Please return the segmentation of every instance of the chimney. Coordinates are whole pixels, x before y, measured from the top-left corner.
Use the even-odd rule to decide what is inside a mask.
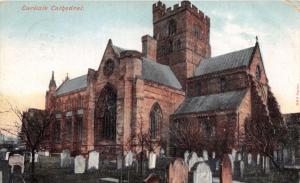
[[[156,53],[157,41],[152,37],[148,35],[146,35],[142,37],[142,52],[143,56],[152,60],[156,61]]]

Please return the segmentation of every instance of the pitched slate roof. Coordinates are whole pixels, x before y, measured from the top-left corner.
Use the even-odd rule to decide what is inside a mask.
[[[233,91],[215,94],[209,95],[186,98],[185,100],[178,108],[175,112],[175,114],[179,114],[198,113],[210,111],[221,111],[233,109],[239,108],[238,107],[242,101],[246,93],[246,90],[239,90],[237,91]]]
[[[62,83],[58,89],[56,91],[56,96],[58,96],[72,92],[80,91],[81,90],[86,88],[87,86],[87,75],[83,75],[73,79],[70,79]]]
[[[172,87],[176,89],[182,89],[182,87],[180,83],[172,71],[169,66],[163,65],[144,57],[142,59],[142,79],[153,81],[168,86]]]
[[[119,57],[121,52],[127,50],[125,49],[112,44],[112,47],[115,53],[116,53]]]
[[[230,69],[237,68],[243,66],[248,66],[252,55],[254,50],[255,50],[255,46],[253,47],[252,47],[232,52],[222,55],[206,59],[204,59],[196,69],[194,75],[197,76],[203,75],[220,71]]]

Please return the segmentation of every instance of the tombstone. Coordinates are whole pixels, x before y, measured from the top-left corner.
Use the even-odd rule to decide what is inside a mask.
[[[0,171],[0,181],[1,183],[4,182],[2,176],[2,171]]]
[[[69,150],[62,150],[64,151],[60,154],[61,160],[61,168],[66,168],[71,166],[71,159]]]
[[[165,157],[165,151],[162,147],[160,150],[160,157]]]
[[[234,168],[233,175],[234,179],[237,179],[241,177],[241,166],[240,168],[241,161],[234,161]]]
[[[5,156],[5,160],[9,160],[9,156],[10,152],[6,152]]]
[[[86,162],[85,158],[81,155],[75,157],[74,166],[74,173],[76,174],[80,174],[85,172]]]
[[[1,155],[0,160],[5,160],[6,152],[9,151],[5,148],[1,148],[0,153]]]
[[[240,175],[242,179],[244,176],[244,167],[245,169],[244,161],[240,161]]]
[[[284,165],[287,164],[288,160],[288,151],[285,147],[283,150],[283,163]]]
[[[149,157],[149,169],[154,169],[156,166],[156,154],[154,152],[150,152]]]
[[[238,153],[237,159],[239,160],[237,161],[241,161],[242,160],[242,156],[241,153]]]
[[[221,179],[222,183],[232,183],[232,169],[231,162],[229,156],[225,154],[222,161],[221,175]]]
[[[34,162],[37,163],[39,158],[39,154],[35,153],[34,158]],[[30,162],[32,162],[32,154],[30,152]]]
[[[133,161],[133,153],[130,151],[129,151],[126,156],[125,159],[125,166],[128,167],[132,165]]]
[[[50,152],[47,150],[46,149],[45,154],[46,157],[50,156]]]
[[[122,155],[117,155],[117,161],[116,159],[117,163],[117,169],[122,169],[123,165],[123,159]]]
[[[257,165],[261,164],[260,163],[260,154],[257,154]]]
[[[142,182],[147,183],[161,183],[161,180],[159,176],[152,173]]]
[[[270,161],[269,157],[266,157],[265,160],[266,164],[265,167],[265,171],[268,175],[270,172]]]
[[[198,163],[198,157],[196,153],[194,152],[192,152],[191,155],[191,157],[188,162],[189,171],[191,171],[192,168],[197,161]]]
[[[208,161],[208,152],[205,150],[202,151],[204,161]]]
[[[88,165],[88,169],[94,169],[98,170],[99,168],[99,153],[96,151],[91,151],[90,153],[89,151]]]
[[[202,158],[199,158],[199,162],[196,163],[194,172],[193,173],[193,183],[212,183],[212,173],[209,166],[206,164]]]
[[[185,163],[187,163],[188,165],[189,155],[190,155],[189,151],[185,151],[184,155],[184,159]]]
[[[171,162],[169,168],[169,173],[168,177],[169,183],[188,183],[188,166],[186,162],[184,162],[184,160],[180,158],[178,158],[174,161],[173,165]]]
[[[247,157],[247,161],[248,165],[251,165],[252,161],[252,154],[250,153],[248,153]]]
[[[278,151],[273,151],[273,156],[275,161],[277,162],[278,161],[277,152]]]
[[[214,151],[212,154],[212,159],[215,159],[216,155],[216,153]]]
[[[18,154],[13,154],[15,155],[10,156],[8,162],[8,163],[11,167],[11,173],[15,172],[14,171],[14,166],[20,166],[21,168],[21,173],[24,173],[24,163],[25,159],[22,155]]]

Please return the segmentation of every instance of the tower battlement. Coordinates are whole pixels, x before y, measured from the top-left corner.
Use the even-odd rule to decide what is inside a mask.
[[[166,9],[166,5],[160,1],[157,1],[159,2],[153,4],[153,21],[154,23],[168,17],[169,16],[171,16],[181,11],[186,10],[190,11],[192,13],[196,16],[203,21],[204,21],[208,24],[206,25],[210,25],[210,18],[207,16],[193,4],[189,1],[185,0],[186,1],[182,1],[180,4],[176,4],[172,6],[174,7],[167,7]]]

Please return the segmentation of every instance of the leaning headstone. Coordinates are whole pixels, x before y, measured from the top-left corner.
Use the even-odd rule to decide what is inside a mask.
[[[25,158],[21,155],[19,154],[15,154],[11,156],[10,155],[8,162],[8,163],[11,167],[11,173],[15,172],[14,171],[14,166],[20,166],[21,168],[21,172],[24,173],[24,162]]]
[[[169,167],[169,178],[168,176],[169,183],[188,183],[188,167],[187,163],[185,163],[183,159],[179,158],[177,158],[172,165],[172,162]]]
[[[85,172],[86,161],[84,157],[81,155],[77,156],[75,158],[74,164],[75,162],[74,169],[74,173],[76,174],[80,174]]]
[[[149,169],[154,169],[156,166],[156,154],[154,152],[150,152],[149,157]]]
[[[201,158],[199,162],[197,163],[196,163],[195,167],[196,167],[193,173],[193,183],[212,183],[212,173],[209,166],[205,163],[203,159]]]
[[[99,168],[99,153],[96,151],[91,151],[90,153],[89,151],[88,165],[88,169],[94,169],[98,170]]]
[[[64,151],[60,154],[61,160],[61,167],[63,168],[67,168],[71,166],[71,160],[70,151],[68,150],[62,150]]]
[[[194,166],[197,161],[198,163],[198,157],[196,153],[194,152],[193,151],[191,157],[188,162],[189,170],[190,172],[192,168]]]
[[[133,153],[130,151],[129,151],[126,156],[125,159],[125,166],[128,167],[132,165],[133,161]]]
[[[9,158],[9,156],[10,152],[6,152],[5,156],[5,160],[8,160]]]
[[[228,155],[224,155],[222,162],[221,179],[222,183],[232,183],[232,169],[231,162]]]
[[[207,150],[203,150],[202,152],[204,161],[208,161],[208,154]]]
[[[184,159],[185,163],[189,163],[188,162],[189,158],[188,160],[189,156],[189,151],[185,151],[184,155]]]

